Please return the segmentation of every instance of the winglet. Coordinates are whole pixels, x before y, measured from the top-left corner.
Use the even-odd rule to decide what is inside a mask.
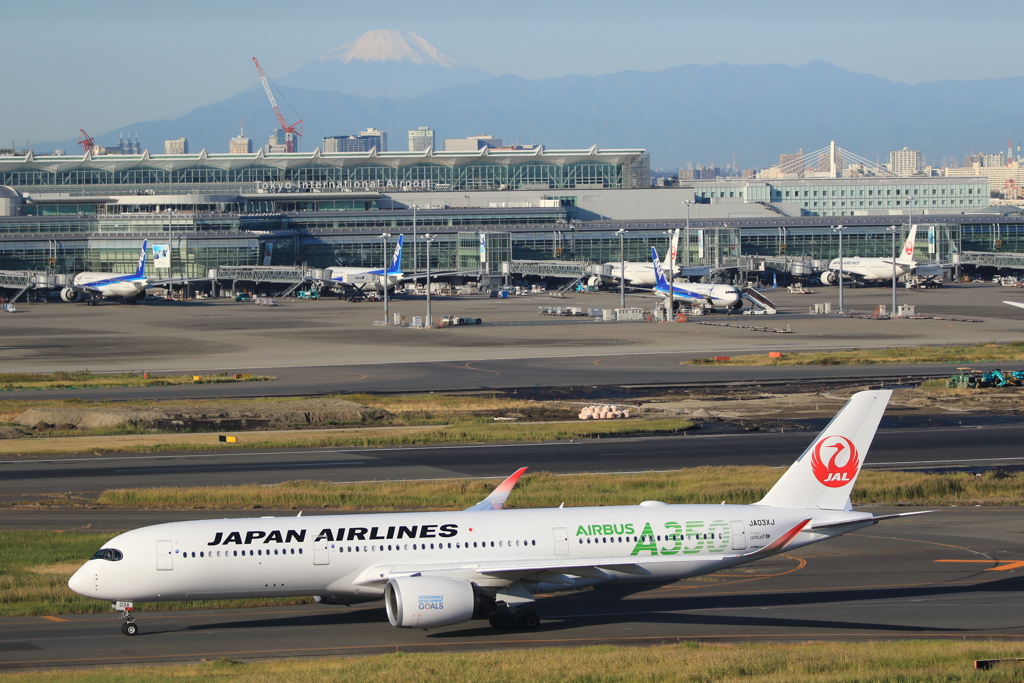
[[[465,510],[467,511],[478,511],[499,510],[503,509],[505,502],[521,476],[527,471],[528,467],[522,467],[506,479],[498,486],[484,499],[475,505]]]

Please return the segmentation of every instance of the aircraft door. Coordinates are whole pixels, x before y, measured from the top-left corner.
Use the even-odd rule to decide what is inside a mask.
[[[564,527],[553,528],[554,546],[554,553],[556,556],[560,555],[564,556],[569,554],[569,543],[567,529]]]
[[[166,571],[173,569],[173,542],[170,540],[156,540],[157,564],[157,570]]]
[[[746,548],[745,523],[741,520],[737,521],[735,520],[730,522],[731,532],[731,548],[734,550],[741,550]]]
[[[330,565],[330,545],[326,542],[316,542],[314,545],[314,556],[313,565]]]

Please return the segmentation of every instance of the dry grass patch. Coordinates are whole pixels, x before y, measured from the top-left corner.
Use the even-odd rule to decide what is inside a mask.
[[[856,682],[1005,682],[1022,680],[1020,667],[1010,664],[988,671],[973,670],[973,660],[1024,656],[1024,646],[1000,641],[937,641],[767,643],[720,644],[692,642],[646,647],[602,647],[525,649],[482,652],[396,653],[361,657],[245,663],[227,659],[184,665],[60,671],[60,679],[69,683],[120,681],[156,682],[190,680],[230,681],[240,683],[337,681],[343,683],[393,683],[397,681],[472,683],[484,680],[511,683],[652,683],[675,681],[730,683],[757,681],[765,683]],[[4,680],[16,683],[52,680],[54,672],[7,673]]]
[[[692,422],[680,419],[655,419],[597,422],[493,423],[412,427],[370,427],[268,432],[229,432],[240,436],[237,444],[219,444],[217,433],[155,434],[37,438],[0,441],[0,455],[35,454],[64,454],[96,451],[100,453],[208,450],[212,447],[222,448],[271,449],[299,447],[376,447],[431,444],[529,442],[644,434],[677,433],[693,427]]]
[[[164,507],[184,509],[243,509],[248,508],[362,510],[448,510],[468,507],[485,497],[500,480],[449,479],[344,483],[297,481],[271,486],[254,485],[180,488],[113,489],[102,492],[97,503],[113,507]],[[567,506],[632,505],[644,500],[661,500],[675,504],[749,504],[759,500],[783,473],[781,468],[732,466],[728,467],[702,467],[666,472],[557,475],[545,472],[531,473],[524,477],[509,500],[509,507],[527,508]],[[966,473],[933,473],[890,471],[866,471],[861,474],[852,496],[854,504],[971,505],[1017,505],[1024,501],[1024,473],[989,472],[982,476]]]
[[[716,361],[712,358],[694,358],[679,364],[705,365],[764,366],[851,365],[935,363],[1024,362],[1024,342],[1012,342],[1007,344],[987,343],[971,345],[900,347],[876,350],[843,350],[801,353],[786,353],[780,358],[769,358],[766,354],[733,356],[727,361]]]

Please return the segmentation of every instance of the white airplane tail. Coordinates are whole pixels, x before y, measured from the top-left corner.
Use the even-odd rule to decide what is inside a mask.
[[[910,264],[914,263],[914,252],[916,244],[916,238],[917,226],[911,226],[911,228],[907,239],[904,244],[900,253],[896,259],[896,263],[906,264]]]
[[[670,243],[669,251],[667,255],[668,268],[670,273],[676,273],[677,267],[678,246],[680,233],[679,229],[675,229],[673,232]]]
[[[892,390],[875,390],[856,393],[757,505],[792,508],[839,510],[850,510],[850,493],[855,483],[891,394]]]

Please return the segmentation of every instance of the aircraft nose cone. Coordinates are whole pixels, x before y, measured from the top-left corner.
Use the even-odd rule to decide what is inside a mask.
[[[88,595],[88,591],[86,573],[86,567],[83,566],[72,575],[68,581],[68,587],[75,592],[84,595]]]

